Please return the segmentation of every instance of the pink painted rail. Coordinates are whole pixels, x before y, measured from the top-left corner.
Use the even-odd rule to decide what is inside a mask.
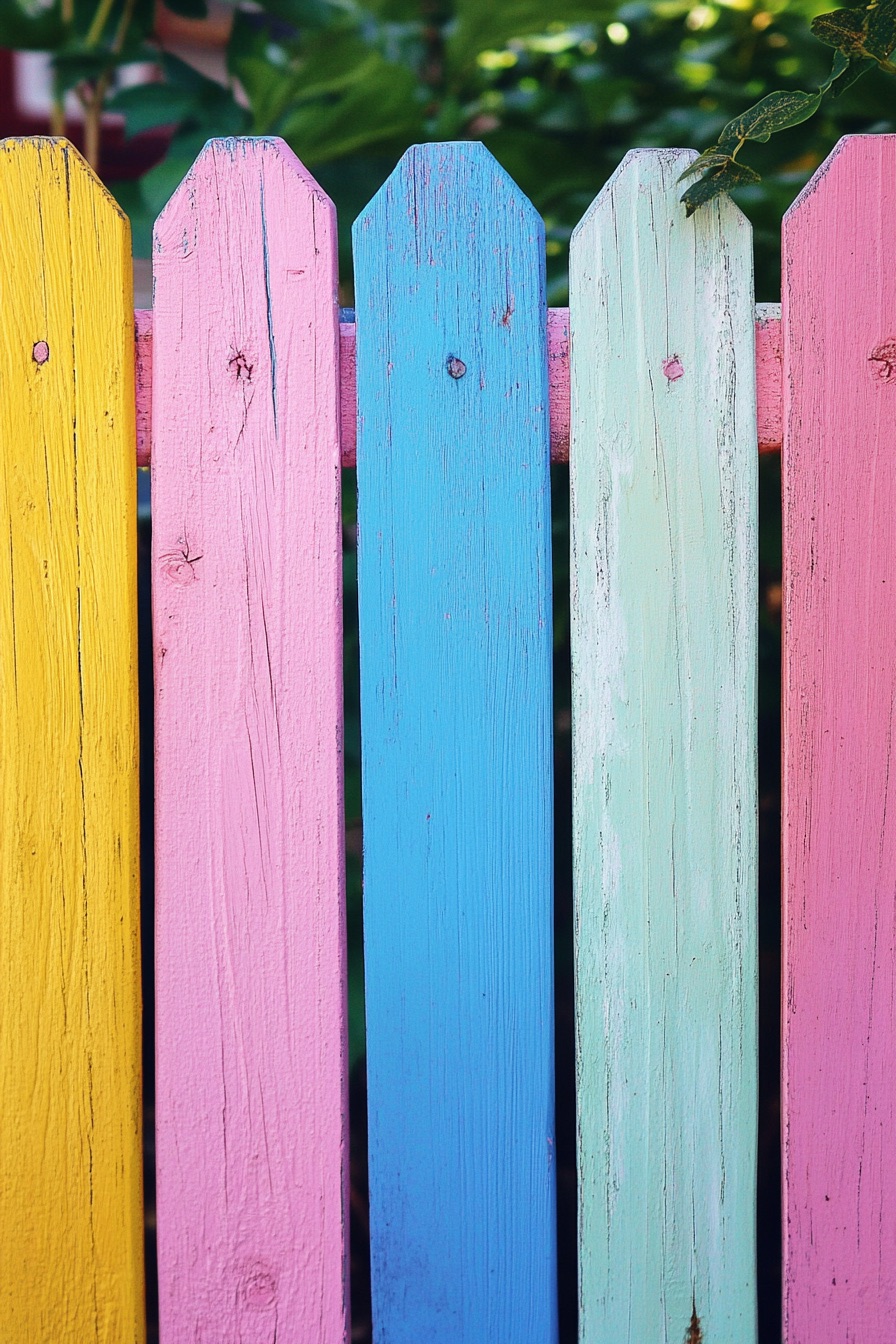
[[[758,446],[760,453],[780,450],[782,433],[782,349],[779,305],[767,304],[758,306],[756,326]],[[569,455],[570,394],[568,308],[548,310],[548,365],[550,400],[551,461],[555,463],[567,463]],[[152,335],[152,311],[139,309],[135,314],[137,377],[137,465],[148,468],[151,459]],[[341,459],[343,467],[354,467],[356,461],[357,408],[355,341],[355,323],[343,321],[340,325],[340,385]]]

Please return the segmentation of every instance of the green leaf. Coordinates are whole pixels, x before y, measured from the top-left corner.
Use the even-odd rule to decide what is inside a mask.
[[[206,0],[165,0],[166,7],[174,13],[182,17],[190,19],[203,19],[207,17],[207,7]]]
[[[297,29],[320,29],[337,22],[344,12],[345,6],[333,4],[333,0],[264,0],[264,12]]]
[[[868,6],[864,50],[866,54],[880,61],[888,59],[896,46],[896,3],[892,0],[878,0],[878,3]]]
[[[133,40],[126,43],[120,52],[115,53],[104,47],[92,48],[73,43],[61,47],[52,58],[52,62],[58,91],[63,92],[73,88],[85,81],[95,81],[121,67],[147,57],[146,46],[135,33]]]
[[[792,127],[809,119],[817,110],[822,100],[822,93],[818,92],[812,94],[800,91],[771,93],[725,126],[719,138],[718,147],[723,151],[733,148],[745,140],[767,142],[773,133]]]
[[[449,64],[455,72],[475,66],[476,58],[482,50],[501,49],[512,39],[551,32],[560,21],[571,28],[578,24],[605,24],[615,16],[616,6],[588,0],[566,0],[558,6],[557,0],[456,0],[454,7],[455,20],[448,33],[446,52]]]
[[[760,182],[760,175],[746,165],[729,158],[726,165],[709,173],[687,190],[680,199],[686,205],[686,214],[689,218],[700,206],[706,204],[720,195],[739,187]]]
[[[28,12],[15,0],[0,0],[0,47],[16,50],[53,50],[66,40],[66,29],[62,22],[60,8],[54,4],[52,8]]]
[[[107,106],[110,111],[117,112],[124,116],[126,138],[130,138],[147,130],[162,126],[177,125],[186,119],[194,108],[195,98],[189,91],[177,89],[168,84],[152,83],[126,88],[110,99]]]
[[[861,52],[865,42],[867,13],[863,8],[843,8],[816,17],[810,25],[812,33],[822,42],[839,50],[848,56],[852,54]]]
[[[335,97],[331,94],[307,100],[303,99],[281,119],[280,132],[308,167],[365,150],[381,149],[397,140],[404,146],[424,137],[423,109],[416,97],[417,81],[412,71],[387,61],[372,51],[358,72],[358,77]]]
[[[677,181],[681,182],[704,172],[714,171],[735,161],[729,155],[715,147],[711,147],[700,154],[679,176]]]
[[[839,49],[834,55],[831,71],[826,81],[818,87],[822,94],[830,92],[832,97],[838,97],[864,74],[875,66],[875,62],[867,58],[859,56],[847,56]]]
[[[264,15],[237,10],[227,52],[228,72],[239,81],[249,101],[252,114],[252,129],[255,134],[267,134],[275,128],[278,120],[295,98],[300,76],[295,58],[287,45],[276,40]]]

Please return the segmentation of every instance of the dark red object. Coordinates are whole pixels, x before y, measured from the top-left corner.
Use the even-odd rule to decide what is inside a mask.
[[[122,125],[103,127],[101,152],[100,177],[111,181],[138,178],[163,158],[170,138],[170,131],[152,130],[126,141]],[[24,115],[15,104],[14,51],[0,49],[0,138],[16,136],[49,135],[51,131],[48,117]],[[73,120],[67,124],[67,136],[77,148],[83,152],[83,125]]]

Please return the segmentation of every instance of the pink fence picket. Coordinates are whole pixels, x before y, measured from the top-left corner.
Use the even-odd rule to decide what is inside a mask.
[[[341,545],[335,216],[330,203],[285,145],[276,140],[211,141],[157,223],[154,242],[153,570],[156,689],[157,1119],[160,1322],[164,1343],[300,1340],[337,1344],[346,1333],[346,1064],[341,773]]]
[[[784,818],[784,1312],[787,1344],[890,1344],[896,1319],[896,1059],[893,1006],[896,989],[896,812],[889,797],[896,688],[896,557],[892,526],[896,508],[896,276],[889,251],[896,200],[896,136],[866,136],[844,139],[790,210],[784,226]]]

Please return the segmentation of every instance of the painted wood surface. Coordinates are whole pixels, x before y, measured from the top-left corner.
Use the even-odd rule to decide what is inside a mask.
[[[359,584],[363,768],[369,1141],[374,1338],[382,1344],[480,1344],[486,1340],[549,1342],[556,1337],[553,1135],[551,609],[548,392],[543,227],[532,207],[481,145],[466,143],[412,148],[355,226],[358,380]]]
[[[133,306],[128,222],[75,151],[62,140],[0,142],[0,555],[0,1236],[0,1339],[11,1344],[127,1344],[144,1339],[139,975]]]
[[[137,466],[141,468],[149,468],[151,459],[152,377],[152,310],[135,310],[134,317]]]
[[[781,326],[781,305],[773,303],[756,304],[756,323],[755,344],[757,399],[757,434],[760,453],[780,451],[783,437],[783,342]]]
[[[896,135],[843,139],[785,217],[783,306],[785,395],[784,486],[784,1101],[785,1327],[788,1344],[890,1344],[896,1319],[896,1045],[893,1004],[896,996],[896,816],[889,796],[896,688],[895,558],[893,521],[896,509],[896,277],[890,256],[896,192]]]
[[[574,871],[576,911],[577,1047],[580,1209],[580,1338],[584,1344],[756,1340],[754,1253],[756,1129],[756,440],[751,235],[746,219],[725,199],[686,221],[676,182],[692,151],[666,150],[629,153],[574,233],[571,246],[572,413],[571,422]]]
[[[154,236],[155,283],[153,549],[156,704],[157,1104],[158,1234],[161,1333],[164,1343],[335,1344],[346,1336],[346,1052],[342,787],[341,550],[335,217],[332,205],[286,146],[278,140],[211,141],[159,219]]]
[[[758,443],[760,453],[780,450],[782,434],[782,390],[780,304],[756,305],[756,360]],[[547,325],[551,462],[568,463],[570,401],[569,372],[569,310],[564,308],[548,309]],[[342,466],[356,466],[357,395],[356,390],[356,332],[354,320],[341,320],[340,325],[340,429]],[[146,309],[135,312],[137,375],[137,466],[149,466],[151,451],[151,399],[152,313]]]

